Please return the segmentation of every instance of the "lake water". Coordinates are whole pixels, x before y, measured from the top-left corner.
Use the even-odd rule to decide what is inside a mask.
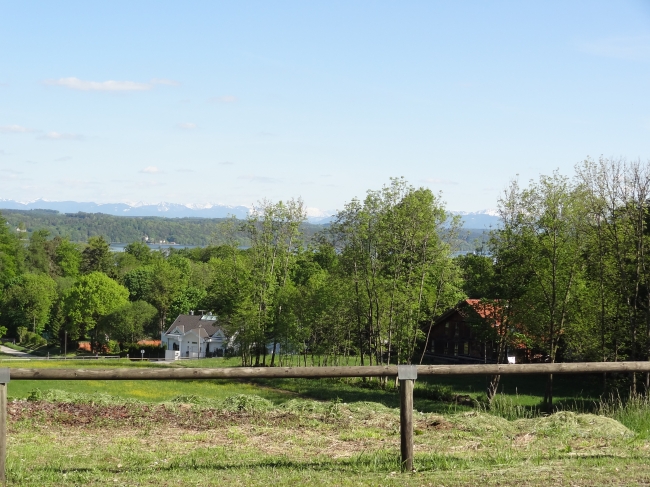
[[[146,244],[152,250],[158,250],[156,251],[164,250],[172,248],[180,249],[187,248],[195,248],[200,246],[193,245],[165,244]],[[129,244],[123,243],[110,243],[110,250],[114,252],[124,252],[125,247]]]

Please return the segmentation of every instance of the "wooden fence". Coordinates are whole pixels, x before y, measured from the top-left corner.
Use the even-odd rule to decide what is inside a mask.
[[[411,365],[381,366],[301,367],[290,368],[284,367],[262,368],[239,367],[231,368],[174,368],[144,369],[52,369],[0,368],[0,482],[5,483],[6,438],[7,420],[7,383],[11,380],[201,380],[224,379],[279,378],[330,378],[353,377],[397,377],[400,385],[400,433],[401,459],[403,471],[413,471],[413,385],[418,376],[455,375],[511,375],[544,374],[624,373],[639,372],[650,373],[650,362],[596,362],[591,363],[522,364],[432,365],[419,366]]]

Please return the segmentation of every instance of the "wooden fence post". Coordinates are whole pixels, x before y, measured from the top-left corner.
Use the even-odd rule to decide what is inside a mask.
[[[2,486],[6,485],[6,474],[5,470],[7,446],[7,385],[10,380],[10,368],[0,368],[0,483]]]
[[[417,378],[417,368],[413,365],[398,365],[398,376],[400,392],[400,428],[401,450],[401,463],[402,471],[410,473],[413,469],[413,390],[414,382]]]

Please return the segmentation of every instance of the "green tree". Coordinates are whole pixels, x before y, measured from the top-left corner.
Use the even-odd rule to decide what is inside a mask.
[[[82,253],[82,258],[80,268],[83,273],[100,272],[110,275],[113,270],[114,264],[109,244],[103,236],[93,236],[88,239],[88,243]]]
[[[177,293],[173,301],[171,302],[168,314],[169,314],[170,318],[174,318],[180,314],[188,314],[190,310],[196,310],[202,307],[201,303],[203,303],[207,295],[207,293],[205,289],[189,286]]]
[[[100,330],[100,334],[119,342],[121,346],[125,343],[133,343],[145,337],[145,330],[152,322],[157,314],[156,308],[144,301],[135,301],[126,303],[112,312],[100,318],[98,326]]]
[[[457,257],[456,261],[462,273],[463,281],[463,290],[468,297],[472,299],[494,298],[496,295],[495,284],[495,267],[493,257],[471,253]]]
[[[137,241],[129,244],[125,247],[124,251],[125,253],[133,256],[139,262],[143,265],[147,265],[152,263],[154,259],[153,253],[152,252],[148,245],[141,241]]]
[[[371,363],[389,363],[393,360],[411,363],[418,342],[425,339],[421,324],[428,323],[429,332],[435,316],[444,308],[456,302],[462,295],[459,285],[457,268],[451,259],[451,243],[457,240],[458,219],[450,220],[440,200],[428,189],[411,187],[404,179],[392,179],[391,184],[378,191],[369,191],[364,201],[354,200],[340,212],[331,228],[332,242],[339,248],[341,269],[351,281],[355,304],[353,310],[356,317],[357,336],[363,365],[366,353]]]
[[[586,160],[577,167],[577,179],[587,195],[589,214],[584,234],[591,247],[588,257],[589,274],[596,289],[592,293],[598,302],[597,313],[594,317],[599,324],[601,356],[614,360],[626,359],[637,360],[641,355],[650,358],[650,260],[648,255],[650,248],[650,164],[639,161],[628,162],[622,159],[608,159],[602,158],[598,161]],[[637,393],[636,374],[632,374],[632,393]],[[650,374],[646,374],[646,390],[650,390]]]
[[[47,238],[49,234],[48,230],[41,229],[33,232],[30,237],[29,244],[27,248],[26,258],[27,266],[32,272],[49,274],[50,275],[54,274],[54,271],[52,263],[48,254],[48,243]]]
[[[73,243],[67,238],[62,238],[57,236],[53,240],[55,249],[54,252],[54,260],[58,268],[58,274],[64,277],[76,277],[79,275],[82,258],[82,255],[78,245]]]
[[[24,326],[38,334],[42,333],[49,319],[51,309],[56,297],[56,282],[46,274],[38,274],[26,273],[19,277],[7,289],[3,299],[2,307],[7,326],[13,334],[19,326]]]
[[[127,303],[129,294],[128,290],[101,272],[92,272],[80,277],[66,293],[64,300],[63,313],[66,319],[65,325],[69,338],[75,340],[95,331],[95,342],[97,338],[96,327],[99,320]]]
[[[151,269],[151,278],[148,284],[144,299],[158,309],[159,323],[159,332],[162,333],[166,326],[169,312],[172,305],[178,296],[186,286],[186,278],[178,267],[172,266],[168,261],[161,261],[154,264]]]
[[[510,234],[507,241],[521,266],[519,273],[530,277],[522,295],[518,318],[525,325],[528,335],[537,339],[537,345],[545,350],[551,363],[555,363],[561,340],[570,327],[576,327],[579,322],[576,312],[584,283],[585,261],[584,257],[585,247],[579,231],[581,222],[586,216],[586,206],[580,189],[572,186],[569,180],[556,172],[551,176],[541,176],[538,182],[531,181],[528,188],[521,190],[515,180],[498,203],[501,211],[512,216],[504,221],[503,232]],[[550,374],[545,399],[548,410],[552,410],[553,392],[553,378]]]
[[[6,286],[8,283],[22,272],[23,262],[23,249],[18,238],[15,233],[11,232],[8,227],[7,222],[0,212],[0,287]]]
[[[133,301],[146,300],[150,293],[155,269],[153,266],[146,266],[137,268],[127,273],[123,278],[123,282],[130,292],[130,299]]]
[[[271,367],[275,362],[276,345],[281,342],[284,329],[286,307],[279,297],[289,282],[289,278],[294,264],[296,250],[302,244],[300,227],[306,216],[303,202],[299,199],[292,199],[286,202],[273,203],[269,201],[263,201],[253,208],[244,226],[251,243],[248,253],[250,265],[250,290],[253,294],[240,301],[241,305],[246,304],[249,308],[239,310],[240,322],[246,328],[238,330],[239,338],[249,341],[240,345],[241,350],[253,347],[256,365],[266,365],[267,349],[267,342],[272,343]]]

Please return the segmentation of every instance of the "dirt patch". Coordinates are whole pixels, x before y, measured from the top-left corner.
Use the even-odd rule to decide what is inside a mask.
[[[522,447],[527,445],[532,441],[535,439],[535,435],[530,433],[526,433],[522,434],[516,435],[513,441],[513,444],[518,447]]]
[[[447,421],[442,417],[434,417],[426,423],[426,427],[431,429],[438,430],[449,430],[453,428],[453,424]]]
[[[146,450],[155,448],[160,438],[180,438],[184,444],[193,444],[197,448],[225,447],[229,450],[252,449],[264,455],[290,455],[295,458],[304,458],[322,455],[331,458],[347,458],[361,453],[389,448],[393,449],[399,447],[399,436],[382,435],[341,438],[341,431],[350,431],[350,417],[334,420],[316,415],[302,416],[282,410],[253,414],[196,408],[194,404],[126,405],[100,405],[18,400],[8,404],[10,430],[17,432],[28,427],[30,431],[37,430],[65,443],[84,443],[91,440],[97,444],[109,444],[127,441],[135,442]]]
[[[281,426],[300,424],[300,418],[293,413],[280,411],[262,415],[243,411],[223,411],[211,409],[200,409],[191,404],[164,404],[148,405],[144,404],[106,405],[18,400],[8,403],[7,410],[11,423],[29,421],[37,425],[63,425],[67,427],[82,427],[93,426],[102,428],[166,424],[172,423],[184,428],[194,430],[203,430],[237,424],[260,424]]]

